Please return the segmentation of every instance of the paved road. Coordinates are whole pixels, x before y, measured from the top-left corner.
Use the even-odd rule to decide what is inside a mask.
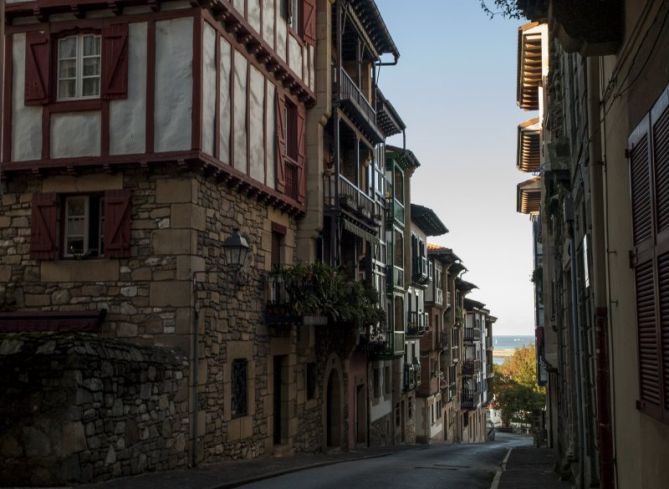
[[[293,473],[242,486],[246,489],[381,489],[401,488],[418,489],[427,488],[452,489],[489,489],[494,474],[510,447],[531,446],[531,438],[498,433],[495,441],[484,444],[468,445],[449,445],[443,444],[419,449],[403,451],[384,457],[343,463]]]

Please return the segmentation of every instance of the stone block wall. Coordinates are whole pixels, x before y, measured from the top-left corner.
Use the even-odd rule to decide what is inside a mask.
[[[187,441],[189,437],[188,394],[188,368],[184,358],[167,349],[134,345],[127,342],[82,333],[26,334],[0,334],[0,485],[15,484],[48,485],[99,480],[136,474],[149,470],[185,467],[188,463]]]

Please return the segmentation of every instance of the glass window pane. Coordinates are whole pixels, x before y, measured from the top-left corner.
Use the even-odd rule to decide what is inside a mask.
[[[62,99],[65,98],[71,98],[75,97],[76,93],[76,85],[75,80],[63,80],[59,82],[58,89],[58,98]]]
[[[85,198],[70,198],[67,202],[67,214],[68,218],[70,217],[83,216],[85,215]]]
[[[71,60],[61,60],[59,64],[59,79],[70,78],[76,78],[76,60],[72,59]]]
[[[80,236],[84,234],[84,218],[72,218],[68,219],[67,230],[68,236]]]
[[[83,80],[82,95],[85,96],[94,96],[99,94],[100,79],[98,77],[94,78],[87,78]]]
[[[76,58],[76,51],[77,37],[68,37],[60,40],[59,43],[59,59],[68,58]]]
[[[100,37],[98,36],[88,35],[83,38],[84,42],[83,53],[84,56],[99,55],[100,53]]]
[[[100,73],[100,57],[94,57],[92,58],[85,58],[83,61],[83,77],[90,76],[98,76]]]
[[[67,238],[67,254],[83,254],[84,250],[84,242],[83,237],[79,238]]]

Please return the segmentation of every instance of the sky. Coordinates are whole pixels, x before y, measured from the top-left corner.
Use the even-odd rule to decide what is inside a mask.
[[[515,169],[517,125],[532,116],[516,106],[517,30],[523,20],[496,18],[491,20],[482,11],[477,0],[375,0],[401,55],[397,66],[381,67],[379,86],[398,111],[407,126],[407,147],[413,151],[421,163],[411,182],[411,201],[432,208],[451,232],[443,236],[428,238],[429,242],[451,247],[469,270],[462,278],[479,286],[468,296],[486,304],[498,320],[494,327],[495,335],[534,335],[532,272],[532,232],[529,217],[516,212],[516,184],[530,177]],[[401,138],[389,141],[401,146]]]

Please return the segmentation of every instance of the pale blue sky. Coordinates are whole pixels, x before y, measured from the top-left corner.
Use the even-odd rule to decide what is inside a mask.
[[[434,209],[451,232],[431,241],[452,247],[470,270],[463,278],[480,286],[469,296],[486,304],[499,319],[495,326],[495,334],[533,334],[533,299],[530,279],[532,268],[531,225],[528,217],[515,212],[515,185],[528,177],[515,169],[516,133],[517,124],[531,116],[516,107],[517,26],[523,21],[498,18],[491,20],[481,11],[478,0],[376,0],[401,54],[398,66],[382,67],[379,83],[384,93],[397,109],[407,125],[407,147],[412,149],[422,164],[412,179],[412,201]],[[393,143],[401,145],[401,139],[394,139]]]

